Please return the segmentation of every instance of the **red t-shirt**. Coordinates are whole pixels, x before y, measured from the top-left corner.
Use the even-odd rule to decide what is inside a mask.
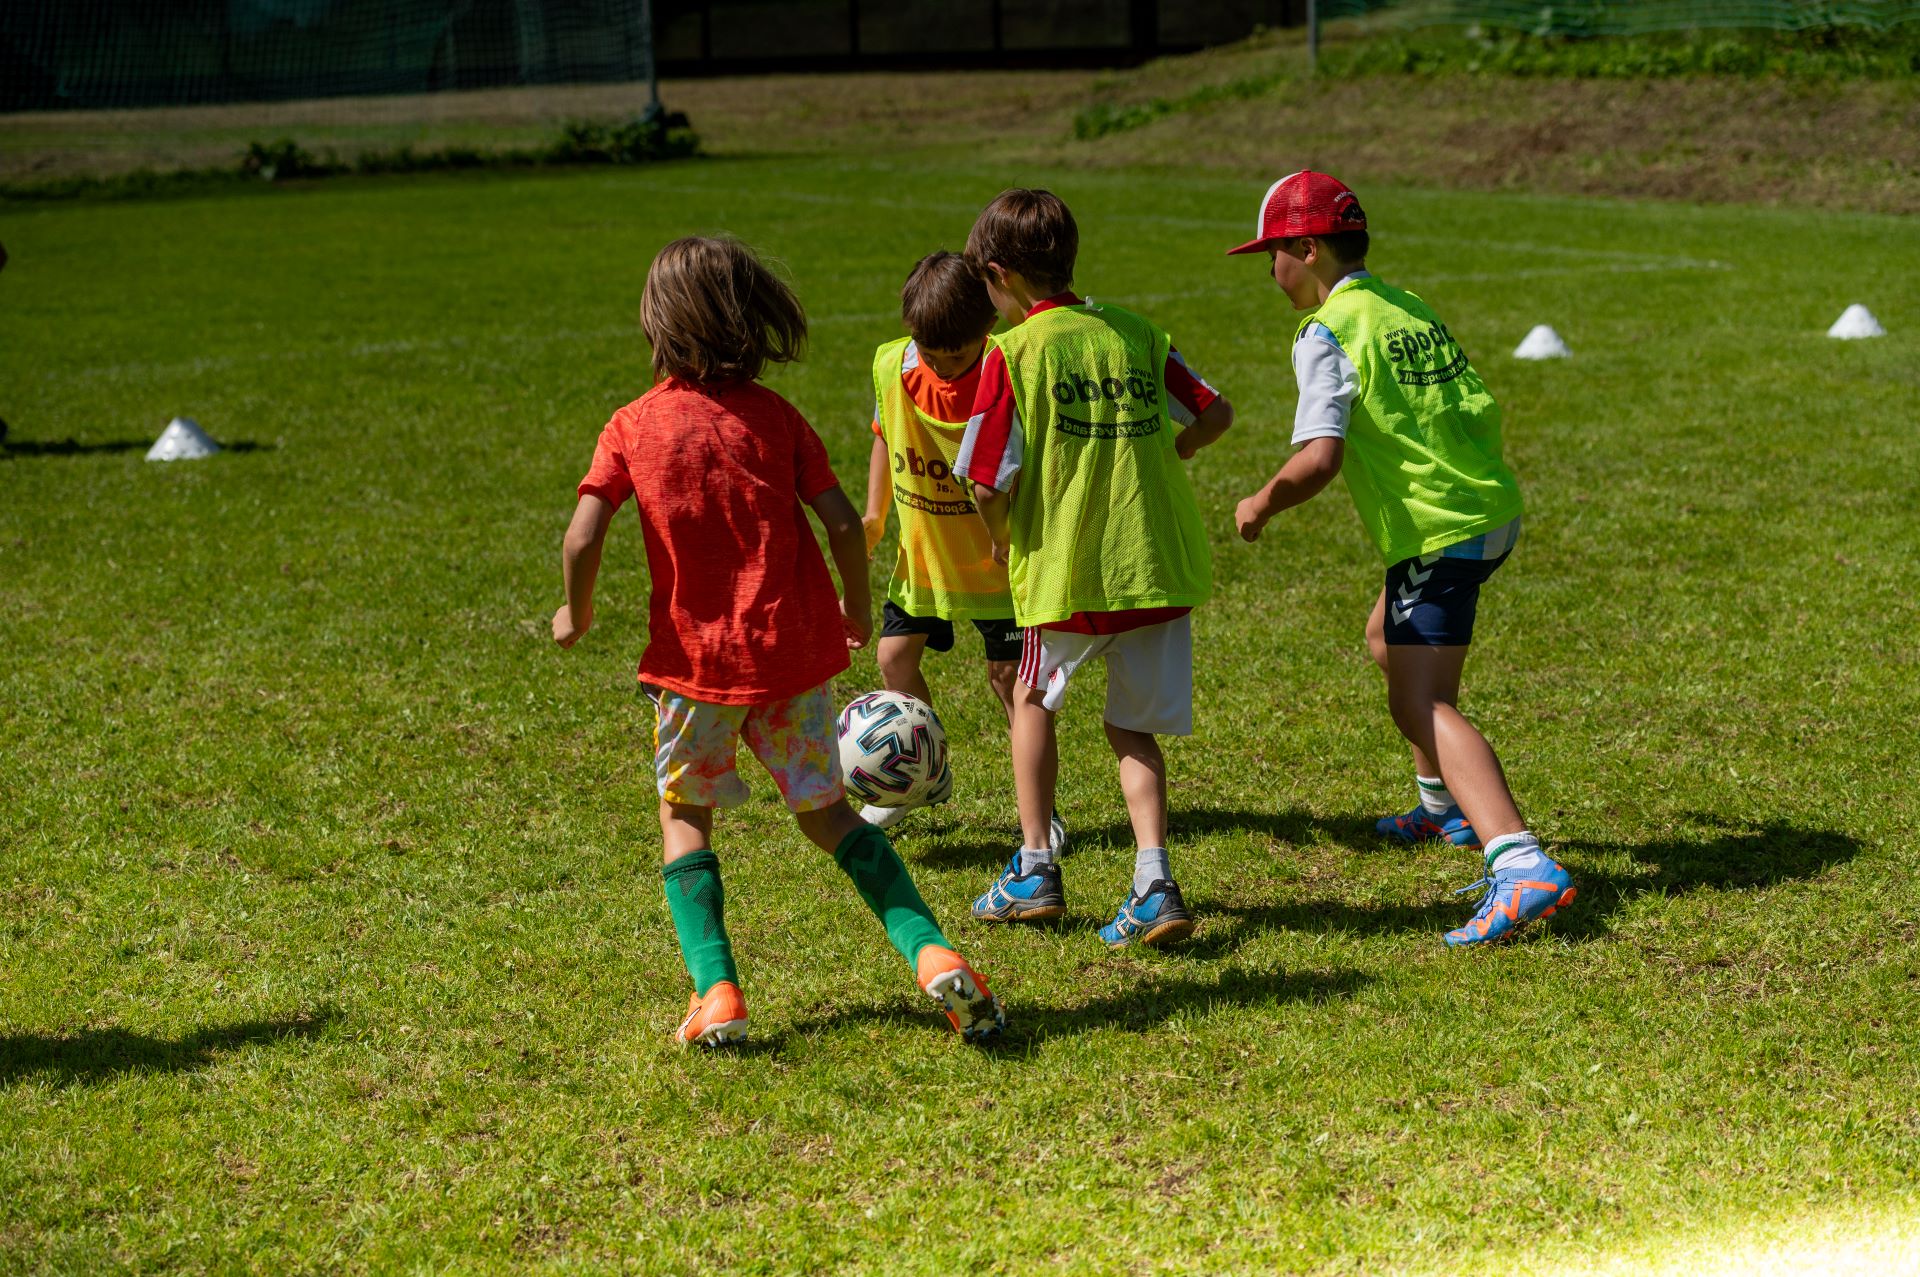
[[[951,381],[942,379],[922,362],[916,343],[910,343],[903,355],[902,381],[909,398],[923,412],[940,422],[958,424],[967,422],[972,414],[977,395],[983,359],[976,359],[968,369]],[[872,431],[877,436],[883,436],[881,404],[876,403]]]
[[[640,679],[703,702],[740,705],[783,700],[827,681],[849,666],[837,594],[803,504],[839,485],[820,439],[799,412],[778,394],[756,383],[704,386],[670,378],[616,413],[601,434],[591,468],[577,490],[618,506],[634,494],[642,525],[651,580],[649,640],[638,667]]]

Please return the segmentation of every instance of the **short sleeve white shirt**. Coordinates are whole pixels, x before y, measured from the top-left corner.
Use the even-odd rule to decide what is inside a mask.
[[[1356,368],[1331,330],[1318,322],[1310,323],[1295,342],[1292,355],[1299,396],[1291,444],[1298,446],[1317,438],[1344,438],[1348,429],[1352,402],[1359,390]],[[1368,277],[1369,271],[1355,271],[1342,278],[1332,291],[1336,292],[1353,280]]]

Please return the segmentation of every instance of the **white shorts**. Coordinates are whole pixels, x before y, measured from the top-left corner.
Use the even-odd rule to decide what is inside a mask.
[[[1115,634],[1091,635],[1027,626],[1018,676],[1025,687],[1043,691],[1043,706],[1051,712],[1058,712],[1064,703],[1068,685],[1080,667],[1097,658],[1104,658],[1107,666],[1106,721],[1120,728],[1146,733],[1186,736],[1192,733],[1192,642],[1190,613],[1172,620]]]

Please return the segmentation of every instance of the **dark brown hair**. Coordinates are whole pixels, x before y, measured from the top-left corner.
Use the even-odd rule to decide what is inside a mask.
[[[1323,235],[1293,237],[1281,242],[1290,249],[1309,237],[1318,239],[1340,265],[1362,265],[1370,247],[1370,237],[1366,229],[1327,233]]]
[[[1064,291],[1071,285],[1078,246],[1078,228],[1070,211],[1061,199],[1045,190],[1014,188],[1003,192],[987,205],[978,217],[967,239],[966,256],[977,269],[984,270],[989,261],[1025,277],[1036,288],[1048,294]]]
[[[984,337],[994,326],[998,315],[980,276],[962,255],[941,249],[919,260],[901,290],[902,318],[906,329],[920,346],[941,351],[960,349]]]
[[[745,245],[734,239],[692,236],[673,241],[660,251],[649,269],[640,306],[641,326],[653,348],[652,368],[656,378],[677,377],[697,383],[718,383],[757,379],[767,363],[788,363],[800,358],[808,334],[805,313],[795,294]]]

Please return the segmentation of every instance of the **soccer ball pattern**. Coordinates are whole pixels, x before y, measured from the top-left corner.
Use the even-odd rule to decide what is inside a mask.
[[[877,691],[858,697],[847,706],[838,719],[839,755],[847,793],[863,802],[885,808],[923,804],[945,777],[949,764],[943,725],[930,705],[904,693]]]

